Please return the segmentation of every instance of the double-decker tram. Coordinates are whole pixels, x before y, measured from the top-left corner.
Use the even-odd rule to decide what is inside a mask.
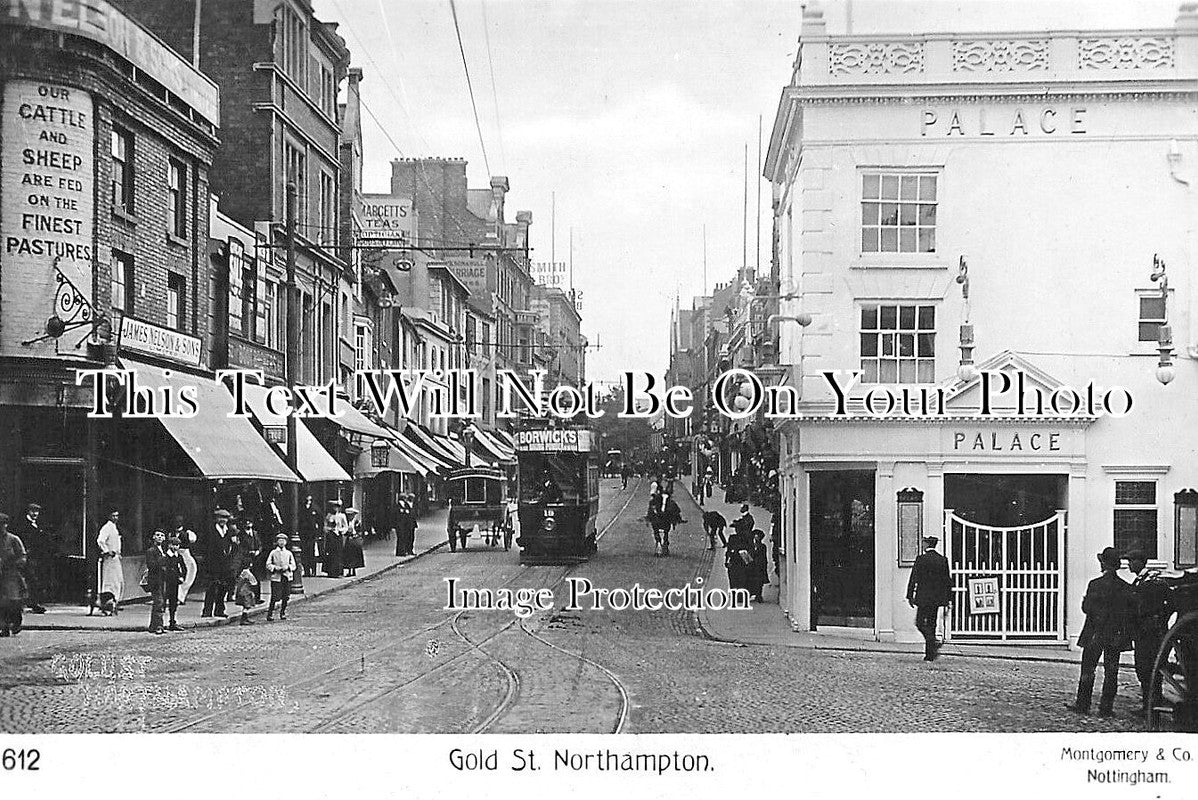
[[[598,449],[598,436],[586,428],[546,428],[516,431],[515,439],[517,453],[519,489],[518,510],[520,533],[517,543],[521,549],[521,562],[528,564],[557,564],[582,562],[596,551],[596,521],[599,505],[599,476],[602,454]]]

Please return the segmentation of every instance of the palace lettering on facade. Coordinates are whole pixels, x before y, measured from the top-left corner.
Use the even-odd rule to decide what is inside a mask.
[[[946,633],[953,641],[1077,641],[1082,596],[1102,548],[1139,549],[1165,566],[1195,565],[1194,515],[1180,512],[1174,496],[1198,485],[1198,434],[1183,424],[1198,392],[1192,307],[1194,180],[1198,178],[1198,13],[1184,6],[1172,30],[842,36],[828,35],[820,10],[807,7],[792,82],[783,89],[765,166],[774,191],[774,276],[781,295],[778,342],[784,382],[798,389],[801,417],[778,421],[785,564],[782,602],[796,630],[856,627],[881,640],[919,640],[904,594],[920,535],[936,535],[953,571],[956,594]],[[1123,386],[1136,403],[1127,415],[1053,414],[980,418],[980,372],[1023,374],[1031,389],[1049,395],[1062,386]],[[873,387],[947,389],[947,413],[914,419],[832,414],[838,397],[822,374],[834,370],[861,371],[860,392]],[[1176,345],[1176,380],[1164,386],[1157,380],[1158,332],[1167,312]],[[978,614],[967,603],[970,581],[997,579],[998,603]],[[1168,288],[1151,278],[1155,253],[1167,264]]]

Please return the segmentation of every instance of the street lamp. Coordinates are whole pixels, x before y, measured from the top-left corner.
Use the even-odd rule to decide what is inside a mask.
[[[1168,281],[1165,262],[1160,258],[1159,254],[1154,254],[1153,265],[1153,271],[1150,278],[1154,283],[1159,281],[1162,304],[1162,322],[1158,330],[1158,347],[1159,359],[1156,371],[1156,379],[1163,385],[1169,384],[1175,376],[1175,372],[1172,362],[1173,344],[1172,340],[1171,327],[1168,322],[1167,304],[1168,300]]]
[[[963,299],[963,321],[959,328],[959,345],[961,353],[959,367],[957,373],[959,379],[964,382],[968,382],[977,377],[978,371],[973,361],[974,341],[974,329],[970,319],[971,310],[969,297],[970,281],[968,274],[968,266],[965,254],[959,257],[959,271],[955,280],[961,287]]]

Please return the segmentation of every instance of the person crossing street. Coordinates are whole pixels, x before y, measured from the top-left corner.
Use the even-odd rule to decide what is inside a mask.
[[[938,656],[940,644],[937,639],[937,624],[940,607],[950,605],[952,601],[952,583],[947,559],[936,550],[938,537],[929,536],[924,538],[925,551],[916,558],[907,586],[907,599],[910,606],[916,609],[916,627],[925,639],[925,661],[934,661]]]

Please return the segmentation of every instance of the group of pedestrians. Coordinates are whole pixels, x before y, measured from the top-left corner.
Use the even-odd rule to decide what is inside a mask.
[[[1111,717],[1118,686],[1118,672],[1121,651],[1133,650],[1135,669],[1141,690],[1141,706],[1146,709],[1149,702],[1154,662],[1166,632],[1167,612],[1163,599],[1164,587],[1157,580],[1160,571],[1150,568],[1146,557],[1141,551],[1131,551],[1126,556],[1129,570],[1136,576],[1130,585],[1117,575],[1121,562],[1119,553],[1114,547],[1107,547],[1097,555],[1102,575],[1090,581],[1083,600],[1082,608],[1086,619],[1077,643],[1082,647],[1081,667],[1076,699],[1065,706],[1076,713],[1084,714],[1090,711],[1098,662],[1102,661],[1104,677],[1098,711],[1099,717]]]
[[[741,504],[739,516],[731,522],[733,533],[725,539],[723,532],[728,523],[725,517],[714,510],[705,512],[703,516],[704,527],[709,541],[708,550],[715,550],[718,541],[725,550],[725,567],[728,574],[729,588],[746,590],[754,601],[762,603],[764,586],[769,584],[768,559],[764,532],[755,527],[755,520],[747,504]]]

